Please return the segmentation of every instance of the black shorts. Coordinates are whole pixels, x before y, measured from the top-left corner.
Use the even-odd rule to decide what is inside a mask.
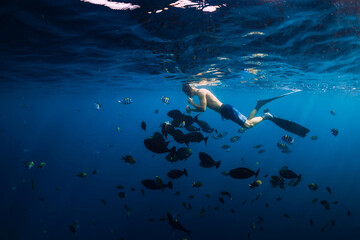
[[[244,115],[239,112],[236,108],[231,105],[227,104],[223,104],[220,109],[220,113],[222,117],[222,118],[229,119],[236,123],[245,128],[245,126],[244,124],[247,119]]]

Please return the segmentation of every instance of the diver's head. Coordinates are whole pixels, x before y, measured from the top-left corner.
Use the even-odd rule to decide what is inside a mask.
[[[184,83],[182,87],[182,90],[187,96],[192,97],[195,95],[195,90],[197,89],[193,87],[188,83]]]

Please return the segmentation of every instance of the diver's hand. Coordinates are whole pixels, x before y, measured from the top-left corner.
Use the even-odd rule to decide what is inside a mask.
[[[191,110],[189,105],[186,106],[186,111],[187,113],[191,113]]]
[[[188,97],[188,103],[192,105],[193,105],[193,99],[190,97]]]

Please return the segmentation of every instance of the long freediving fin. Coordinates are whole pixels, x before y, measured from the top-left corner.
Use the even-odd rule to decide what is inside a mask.
[[[271,119],[270,120],[281,128],[285,130],[295,134],[299,136],[303,137],[307,136],[305,135],[310,132],[310,130],[294,122],[276,117],[275,116]]]

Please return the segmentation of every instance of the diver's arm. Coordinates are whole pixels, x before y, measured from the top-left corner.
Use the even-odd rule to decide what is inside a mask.
[[[204,94],[199,94],[198,96],[200,101],[200,105],[194,103],[192,98],[189,97],[188,100],[189,104],[190,104],[196,108],[190,108],[189,106],[190,111],[199,112],[205,112],[207,103],[206,99],[206,95]]]

